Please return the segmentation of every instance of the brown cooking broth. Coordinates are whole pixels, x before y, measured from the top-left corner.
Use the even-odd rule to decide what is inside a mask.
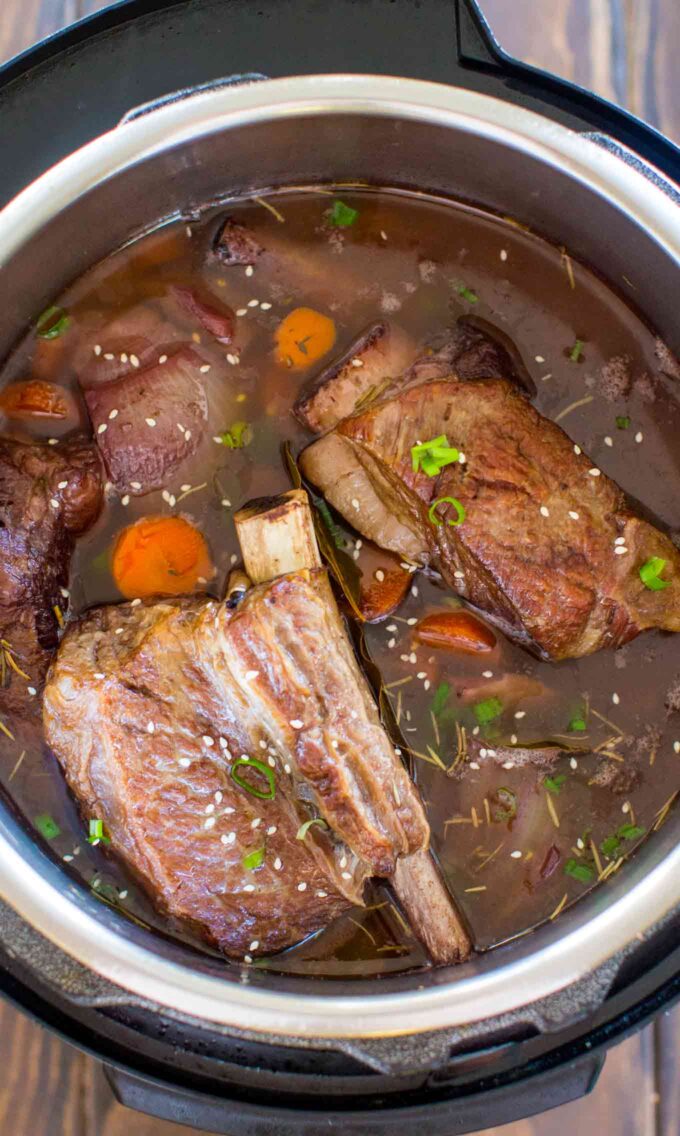
[[[68,618],[92,605],[121,599],[109,570],[112,544],[121,528],[146,515],[184,514],[206,535],[217,571],[205,590],[221,597],[231,565],[240,557],[231,514],[248,499],[285,490],[291,485],[279,453],[285,440],[297,451],[310,439],[289,410],[316,370],[291,371],[273,358],[273,332],[288,310],[304,303],[333,315],[339,352],[372,320],[387,316],[422,343],[468,313],[492,322],[514,340],[537,386],[536,408],[559,423],[576,442],[662,525],[680,530],[680,407],[671,382],[658,374],[654,334],[618,293],[592,272],[524,229],[473,208],[405,193],[342,189],[340,198],[359,212],[355,225],[330,231],[323,219],[332,197],[320,192],[290,191],[270,199],[284,222],[257,201],[230,204],[230,214],[289,244],[291,256],[314,265],[315,290],[301,294],[297,277],[225,267],[206,256],[215,216],[169,225],[107,259],[55,300],[72,318],[67,334],[50,342],[28,336],[5,366],[4,382],[36,375],[69,387],[82,407],[71,356],[94,311],[116,312],[162,294],[169,282],[201,282],[240,312],[249,338],[224,387],[212,391],[208,440],[171,485],[125,504],[112,495],[98,524],[79,541],[73,558]],[[673,748],[680,726],[665,714],[664,698],[678,671],[678,642],[673,636],[649,632],[621,650],[557,664],[538,661],[502,637],[491,659],[425,647],[414,640],[413,620],[459,602],[435,580],[417,573],[409,596],[391,619],[365,628],[365,642],[386,686],[432,826],[433,846],[471,925],[476,949],[488,949],[531,928],[579,897],[651,831],[657,815],[679,785],[680,758]],[[48,752],[25,753],[3,737],[0,781],[28,818],[50,815],[62,831],[48,842],[69,873],[137,919],[207,949],[156,912],[141,888],[102,846],[92,847],[55,762]],[[266,964],[276,971],[337,976],[367,976],[420,966],[426,961],[383,888],[376,887],[368,911],[356,910],[316,937]],[[479,724],[460,692],[477,683],[482,703],[505,673],[532,676],[545,689],[479,729],[488,749],[512,736],[521,744],[554,738],[607,749],[612,755],[562,756],[548,776],[532,766],[505,768],[489,759],[448,772],[457,753],[456,717],[470,735]],[[600,371],[611,357],[624,355],[637,382],[630,396],[613,401],[603,395]],[[641,779],[622,792],[592,782],[606,761],[626,770],[634,759],[628,736],[638,739]],[[251,444],[233,451],[212,440],[239,419],[252,428]],[[20,431],[0,416],[2,432],[46,438],[60,433],[45,420]],[[624,824],[636,834],[606,844]],[[201,334],[201,349],[226,354]],[[341,527],[351,553],[356,536]],[[576,878],[564,869],[570,860],[577,866]],[[568,729],[581,717],[587,730]],[[79,425],[89,429],[84,408]]]

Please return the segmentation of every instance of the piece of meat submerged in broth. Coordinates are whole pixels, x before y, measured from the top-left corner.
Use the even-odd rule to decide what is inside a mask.
[[[103,480],[100,460],[92,443],[82,439],[52,446],[0,439],[0,638],[2,645],[1,719],[10,733],[17,731],[22,720],[38,715],[44,676],[58,641],[59,627],[68,608],[69,564],[76,537],[83,534],[96,520],[103,505]]]
[[[207,208],[132,241],[73,282],[29,328],[2,367],[0,395],[0,785],[64,869],[70,888],[85,887],[130,917],[201,952],[277,974],[352,979],[464,962],[553,918],[616,873],[672,815],[680,781],[680,689],[675,632],[680,628],[680,408],[672,331],[645,323],[599,276],[521,226],[469,206],[396,191],[331,186],[293,189]]]

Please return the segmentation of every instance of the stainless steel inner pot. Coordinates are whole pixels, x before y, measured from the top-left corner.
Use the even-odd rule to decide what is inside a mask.
[[[678,348],[676,292],[680,254],[680,197],[664,179],[604,139],[576,134],[536,114],[478,93],[414,80],[337,74],[265,81],[190,94],[132,119],[67,158],[30,186],[0,214],[0,257],[3,301],[0,305],[0,355],[5,355],[27,324],[68,282],[105,255],[163,219],[194,212],[207,203],[276,186],[357,181],[448,195],[514,216],[598,269],[633,298],[667,342]],[[205,1021],[276,1037],[363,1038],[392,1036],[479,1023],[583,984],[595,972],[613,978],[607,962],[680,907],[680,854],[677,815],[649,840],[624,870],[555,921],[462,967],[362,984],[247,974],[141,929],[103,905],[66,875],[61,865],[33,842],[14,815],[4,807],[0,813],[0,894],[30,924],[85,967],[135,996]]]

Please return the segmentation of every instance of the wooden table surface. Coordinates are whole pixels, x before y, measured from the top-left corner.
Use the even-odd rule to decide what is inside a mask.
[[[521,59],[556,72],[624,105],[680,143],[680,0],[480,0],[500,44]],[[188,1129],[132,1114],[115,1102],[96,1062],[76,1052],[9,1007],[0,1005],[0,1136],[129,1136],[181,1136]],[[484,1136],[561,1136],[582,1132],[614,1136],[680,1136],[680,1079],[676,1073],[680,1056],[680,1010],[663,1018],[610,1053],[596,1090],[586,1099],[523,1122],[488,1131]],[[0,0],[0,62],[72,21],[106,6],[104,0]]]

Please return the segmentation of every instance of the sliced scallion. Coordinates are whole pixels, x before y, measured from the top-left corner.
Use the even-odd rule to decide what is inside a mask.
[[[411,449],[412,470],[417,473],[420,468],[427,476],[433,477],[438,475],[445,466],[458,462],[461,452],[455,447],[450,446],[446,435],[441,435],[428,442],[415,444]]]
[[[231,776],[235,783],[255,797],[268,800],[274,799],[276,790],[274,773],[271,768],[256,758],[243,757],[235,761],[231,770]],[[246,777],[239,773],[239,769],[252,769],[262,776],[268,783],[268,790],[263,790]]]
[[[564,868],[565,874],[583,883],[588,883],[593,879],[594,873],[594,869],[585,863],[581,862],[575,858],[571,858],[566,863]]]
[[[265,857],[265,847],[263,846],[245,854],[242,859],[242,865],[245,870],[254,870],[258,868],[263,864]]]
[[[429,508],[428,515],[430,522],[440,528],[444,522],[437,517],[436,510],[440,505],[449,504],[456,510],[456,520],[446,519],[446,524],[454,527],[463,523],[466,517],[466,510],[460,501],[453,497],[442,497],[434,501]]]
[[[329,219],[331,224],[336,227],[344,228],[349,227],[354,224],[358,216],[358,211],[339,200],[334,200],[331,208],[329,212]]]
[[[493,721],[501,715],[503,711],[503,704],[497,697],[490,697],[473,705],[473,711],[479,725],[485,725]]]
[[[42,313],[37,322],[36,329],[36,334],[39,338],[50,340],[58,338],[67,330],[70,325],[70,319],[66,312],[60,307],[52,306]]]
[[[52,839],[60,835],[61,831],[60,827],[50,814],[42,814],[35,817],[34,822],[35,826],[43,837],[45,839]]]
[[[296,836],[296,840],[304,840],[307,833],[313,825],[320,825],[326,828],[328,827],[324,819],[320,817],[316,817],[308,820],[301,825],[298,830]]]
[[[665,559],[658,557],[651,557],[639,568],[639,575],[642,582],[648,590],[658,591],[668,587],[670,582],[661,578],[661,573],[667,563]]]

